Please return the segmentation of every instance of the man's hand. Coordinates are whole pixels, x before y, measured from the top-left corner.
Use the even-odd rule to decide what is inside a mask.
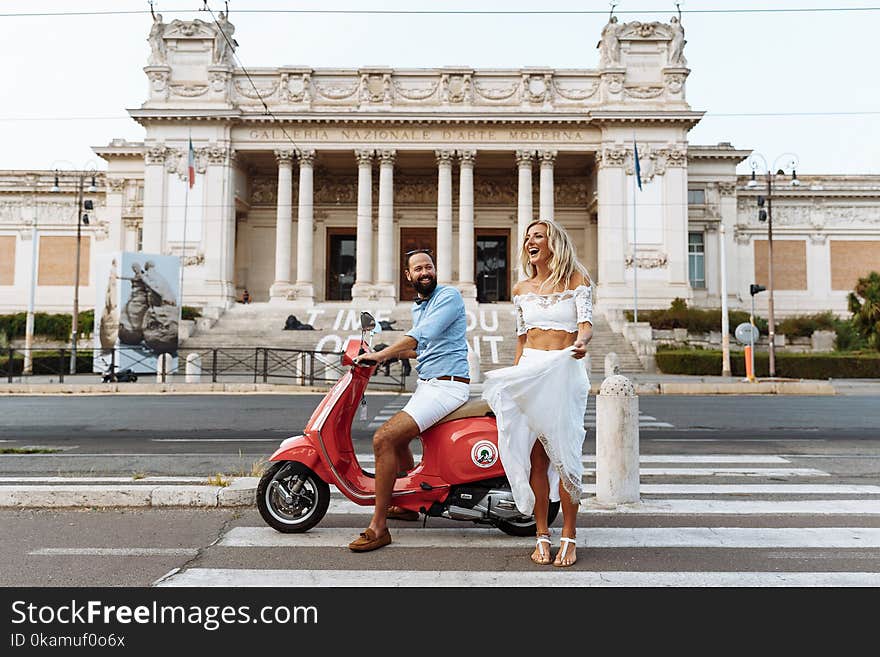
[[[357,356],[354,360],[355,364],[368,366],[373,365],[378,365],[388,359],[384,354],[385,349],[381,351],[372,353],[367,353]]]

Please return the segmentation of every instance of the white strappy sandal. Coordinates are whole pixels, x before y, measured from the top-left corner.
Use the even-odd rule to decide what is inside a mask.
[[[549,547],[551,543],[549,534],[542,534],[537,536],[536,541],[536,547],[540,556],[540,560],[535,559],[534,552],[530,557],[533,562],[538,565],[547,565],[551,563],[550,551]],[[542,545],[547,544],[546,548]]]
[[[554,561],[553,560],[553,565],[557,567],[570,567],[578,560],[576,559],[570,563],[564,563],[567,553],[570,544],[576,547],[576,538],[561,537],[560,540],[561,544],[561,548]]]

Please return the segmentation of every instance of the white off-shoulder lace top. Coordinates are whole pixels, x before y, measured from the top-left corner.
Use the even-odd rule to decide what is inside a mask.
[[[572,333],[577,332],[579,322],[592,322],[592,286],[581,285],[575,288],[556,293],[540,295],[533,292],[517,295],[513,298],[516,316],[517,336],[522,335],[532,328],[548,330],[561,330]]]

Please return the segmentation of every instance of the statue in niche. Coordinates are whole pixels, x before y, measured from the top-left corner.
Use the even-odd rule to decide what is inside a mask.
[[[673,32],[673,36],[670,47],[669,64],[676,66],[686,66],[686,61],[683,52],[686,41],[684,37],[684,29],[680,20],[673,16],[670,21]]]
[[[619,35],[622,28],[619,24],[617,16],[611,16],[607,24],[603,29],[599,43],[597,45],[600,51],[600,66],[604,67],[609,66],[620,66],[620,46]]]
[[[233,38],[233,34],[235,30],[234,25],[229,21],[226,12],[220,11],[216,23],[216,30],[214,56],[214,64],[226,64],[231,63],[233,49],[239,45]]]
[[[153,14],[154,21],[149,33],[148,40],[151,50],[149,65],[155,66],[167,64],[167,55],[164,37],[165,24],[163,23],[161,14]]]

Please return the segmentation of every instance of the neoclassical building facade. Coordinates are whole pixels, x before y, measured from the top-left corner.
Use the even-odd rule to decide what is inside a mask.
[[[720,306],[723,262],[731,307],[749,307],[749,283],[767,283],[767,224],[758,219],[758,198],[764,187],[751,188],[735,168],[751,153],[728,144],[690,145],[687,133],[703,116],[686,102],[688,69],[679,22],[618,23],[615,17],[602,32],[597,69],[431,69],[278,67],[243,70],[235,65],[231,25],[191,21],[156,22],[151,33],[147,101],[128,112],[146,131],[142,144],[115,139],[94,150],[108,165],[96,175],[89,224],[80,226],[80,295],[86,308],[95,297],[92,258],[98,253],[122,250],[179,255],[184,265],[186,305],[229,307],[247,288],[252,300],[305,308],[324,303],[394,304],[413,296],[402,275],[403,253],[418,246],[433,249],[441,283],[456,285],[472,304],[508,301],[518,274],[520,242],[528,222],[552,216],[568,229],[596,284],[596,308],[610,315],[632,307],[636,285],[639,308],[665,307],[677,296],[699,306]],[[846,295],[859,275],[880,267],[880,176],[802,176],[798,188],[777,177],[773,194],[775,307],[780,314],[846,309]],[[0,171],[0,313],[25,309],[33,280],[38,311],[70,311],[75,267],[77,176],[53,171]],[[194,151],[195,184],[188,185],[189,141]],[[638,146],[641,190],[635,177],[634,142]]]

